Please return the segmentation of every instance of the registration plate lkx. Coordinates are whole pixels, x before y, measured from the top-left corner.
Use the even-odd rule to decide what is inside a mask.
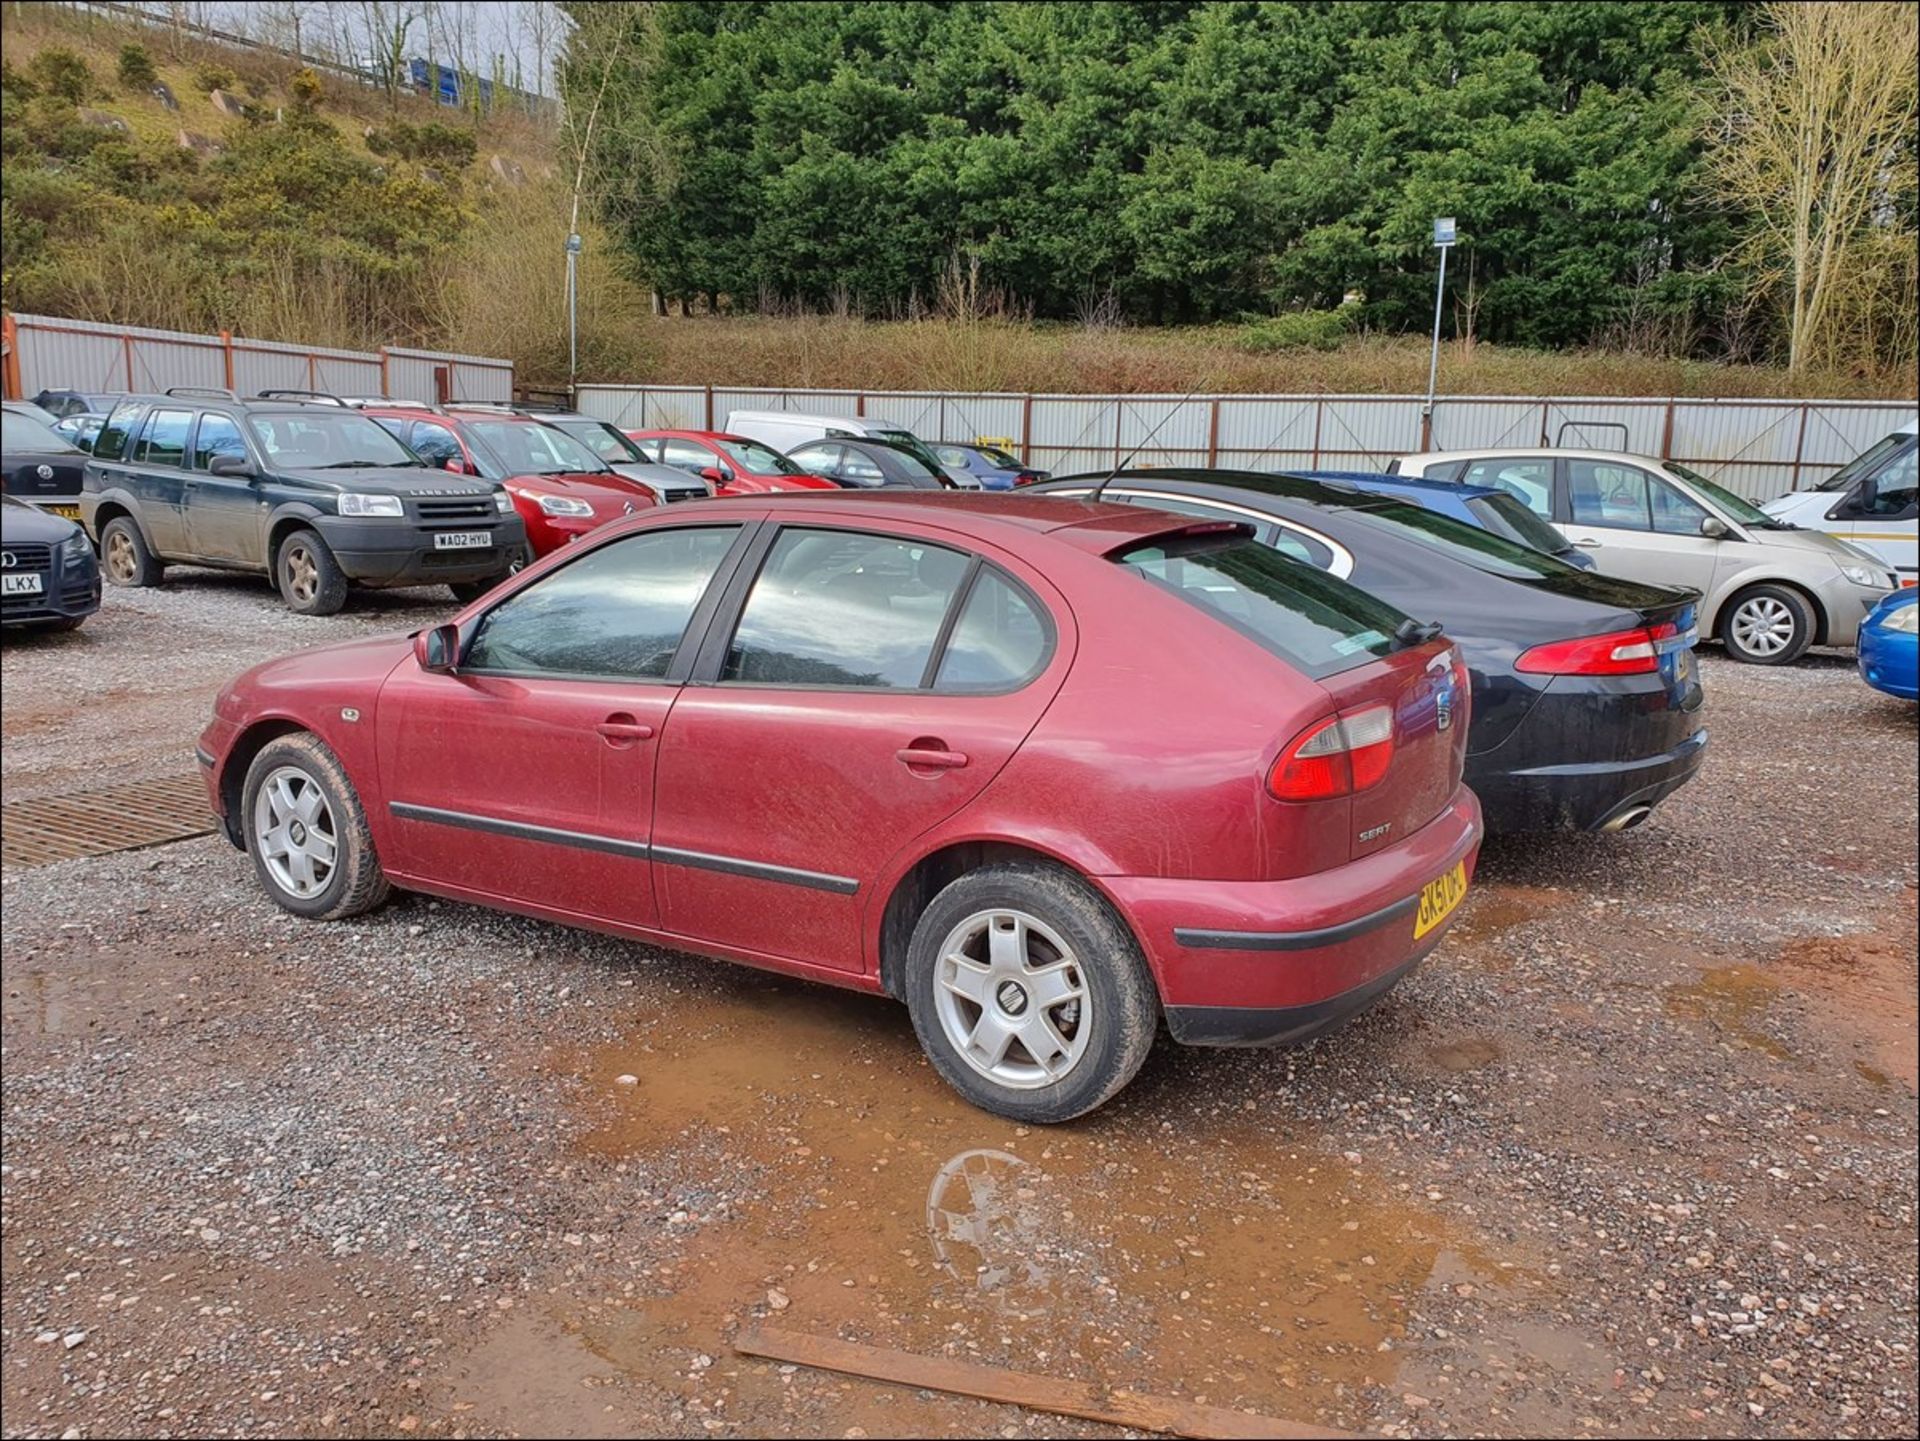
[[[0,578],[0,592],[7,595],[38,594],[43,593],[44,585],[42,576],[36,573],[7,574]]]
[[[1436,927],[1456,909],[1465,896],[1467,889],[1465,862],[1461,862],[1437,879],[1424,886],[1421,892],[1413,932],[1414,939],[1418,940]]]

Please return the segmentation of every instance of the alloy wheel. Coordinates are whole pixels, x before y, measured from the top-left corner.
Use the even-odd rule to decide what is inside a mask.
[[[973,914],[954,927],[942,945],[935,975],[936,1012],[947,1041],[972,1069],[999,1085],[1023,1091],[1056,1084],[1070,1074],[1086,1053],[1091,1033],[1091,993],[1084,970],[1063,937],[1036,917],[1021,910],[997,908]]]
[[[288,549],[282,561],[288,591],[296,602],[303,605],[311,602],[318,590],[319,580],[318,570],[311,552],[305,545],[295,544]]]
[[[333,874],[339,846],[334,820],[325,795],[316,781],[302,769],[283,765],[269,774],[257,791],[253,814],[253,838],[273,882],[296,899],[308,900],[324,891]]]
[[[117,584],[129,584],[135,575],[136,563],[132,541],[123,530],[116,530],[107,537],[105,559],[106,566],[110,579]]]
[[[1740,647],[1753,655],[1769,657],[1781,654],[1792,644],[1796,629],[1796,619],[1789,607],[1773,596],[1758,596],[1744,602],[1736,609],[1732,621],[1732,631]]]

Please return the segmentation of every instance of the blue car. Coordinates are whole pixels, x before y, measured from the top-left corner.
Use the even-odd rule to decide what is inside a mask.
[[[1595,569],[1593,558],[1575,546],[1516,497],[1499,489],[1373,473],[1326,470],[1288,471],[1293,476],[1402,499],[1553,556],[1580,569]]]
[[[1910,701],[1920,700],[1920,598],[1920,589],[1909,587],[1891,594],[1874,606],[1859,630],[1856,661],[1864,681],[1876,690]]]
[[[972,475],[982,490],[1005,491],[1047,480],[1050,473],[1024,465],[1013,453],[996,446],[981,444],[943,443],[932,447],[937,458],[943,466]]]

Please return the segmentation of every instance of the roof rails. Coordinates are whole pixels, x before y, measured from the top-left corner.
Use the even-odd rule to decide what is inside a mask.
[[[181,386],[168,388],[163,394],[170,397],[180,397],[201,396],[236,401],[241,398],[231,389],[218,387]]]
[[[344,397],[342,403],[355,409],[378,408],[414,410],[432,413],[442,413],[440,407],[432,403],[416,400],[385,397]]]
[[[309,389],[271,388],[260,390],[254,398],[259,399],[284,399],[327,404],[343,408],[347,403],[336,395]]]

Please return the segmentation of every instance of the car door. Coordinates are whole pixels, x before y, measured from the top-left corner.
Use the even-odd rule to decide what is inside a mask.
[[[1877,470],[1861,479],[1827,513],[1824,527],[1829,533],[1876,553],[1908,583],[1913,582],[1920,559],[1920,450],[1910,436],[1904,446],[1890,455]]]
[[[707,640],[662,745],[657,779],[654,860],[664,929],[717,947],[842,971],[862,969],[863,920],[885,899],[871,891],[876,878],[916,837],[956,813],[987,786],[1040,718],[1066,671],[1055,637],[1064,606],[1039,577],[972,555],[935,527],[904,521],[881,527],[828,523],[766,528],[739,574]]]
[[[139,505],[139,518],[151,550],[166,558],[186,558],[194,555],[186,529],[187,478],[184,463],[194,415],[192,410],[158,407],[149,412],[131,448],[132,462],[127,468],[128,485]]]
[[[1566,520],[1558,526],[1573,545],[1592,555],[1600,573],[1656,584],[1693,587],[1705,593],[1711,590],[1714,571],[1726,547],[1745,545],[1735,534],[1719,540],[1701,534],[1701,524],[1710,514],[1685,494],[1641,468],[1624,462],[1571,457],[1560,462],[1566,479]]]
[[[751,527],[743,516],[736,523],[662,526],[581,548],[567,563],[514,590],[464,627],[461,658],[451,673],[432,673],[410,662],[399,667],[383,686],[377,715],[382,789],[389,799],[394,871],[431,885],[590,920],[635,927],[654,926],[656,907],[648,848],[652,839],[656,758],[691,657],[681,646],[704,621],[703,602]]]
[[[202,411],[192,440],[185,511],[188,541],[197,557],[256,565],[265,565],[264,507],[255,475],[214,475],[209,468],[216,455],[252,460],[238,424],[228,415]]]

